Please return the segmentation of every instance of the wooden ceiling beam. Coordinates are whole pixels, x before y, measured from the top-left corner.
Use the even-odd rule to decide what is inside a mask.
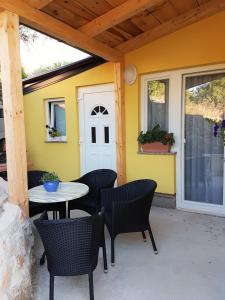
[[[161,5],[167,1],[165,0],[127,0],[127,1],[116,7],[112,9],[106,13],[100,16],[86,24],[80,27],[79,30],[84,33],[85,33],[91,37],[93,37],[106,30],[138,14],[146,9],[151,9],[157,6]]]
[[[44,8],[46,6],[54,0],[26,0],[25,2],[29,5],[35,8],[40,9]]]
[[[135,37],[117,46],[116,48],[123,53],[126,53],[141,47],[147,44],[164,36],[174,32],[184,27],[194,23],[215,14],[225,9],[225,0],[212,0],[196,8],[192,9],[187,12],[180,15],[166,22]]]
[[[39,10],[32,7],[21,0],[0,0],[0,9],[2,8],[18,15],[21,17],[21,20],[24,24],[29,26],[55,38],[65,42],[71,46],[76,47],[93,54],[97,55],[109,61],[120,61],[122,55],[120,51],[107,46],[100,42],[96,40],[91,38],[85,34],[62,22],[58,20]]]

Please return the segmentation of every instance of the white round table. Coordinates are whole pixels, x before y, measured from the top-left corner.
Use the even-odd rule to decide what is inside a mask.
[[[75,182],[61,182],[60,181],[58,190],[55,192],[47,192],[42,185],[32,188],[28,190],[28,196],[29,200],[33,202],[49,204],[49,203],[66,202],[66,218],[68,215],[68,201],[76,199],[81,197],[85,195],[89,192],[89,187],[86,185],[81,183]]]

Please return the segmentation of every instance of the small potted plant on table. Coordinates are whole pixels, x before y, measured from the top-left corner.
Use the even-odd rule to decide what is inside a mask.
[[[56,192],[58,188],[59,184],[59,179],[58,175],[54,172],[50,173],[46,173],[42,176],[41,181],[43,184],[44,189],[48,192]]]
[[[152,153],[157,152],[162,153],[166,153],[170,152],[171,147],[175,142],[173,133],[168,133],[167,131],[161,130],[160,126],[158,123],[153,129],[145,132],[141,131],[137,139],[140,145],[140,148],[142,152],[148,152]]]

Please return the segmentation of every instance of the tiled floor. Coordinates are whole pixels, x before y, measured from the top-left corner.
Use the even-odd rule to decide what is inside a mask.
[[[151,224],[159,252],[158,256],[154,254],[149,239],[147,243],[143,243],[141,234],[122,234],[116,240],[116,264],[113,268],[109,263],[109,273],[105,274],[102,268],[102,257],[100,253],[98,266],[94,273],[95,300],[225,300],[225,218],[216,217],[167,209],[153,207],[151,214]],[[88,281],[88,276],[78,277],[55,277],[55,300],[89,300]],[[49,277],[46,266],[40,267],[38,263],[34,275],[34,300],[48,300],[49,282]],[[35,246],[37,258],[41,256],[42,248],[41,243],[36,232],[36,242]],[[108,262],[110,257],[110,241],[107,233]]]

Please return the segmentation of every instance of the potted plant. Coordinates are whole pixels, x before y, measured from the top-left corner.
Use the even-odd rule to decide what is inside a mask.
[[[47,130],[48,128],[48,133],[51,140],[56,141],[61,141],[62,139],[62,135],[60,131],[59,131],[55,128],[48,125],[46,125]]]
[[[41,182],[43,183],[44,189],[48,192],[53,192],[57,191],[59,184],[59,179],[58,175],[54,172],[50,173],[45,173],[41,178]]]
[[[165,153],[170,152],[171,147],[175,142],[173,133],[168,133],[167,131],[161,130],[160,125],[158,124],[151,130],[149,130],[144,133],[141,131],[137,139],[140,145],[141,151],[144,152],[154,152]]]

